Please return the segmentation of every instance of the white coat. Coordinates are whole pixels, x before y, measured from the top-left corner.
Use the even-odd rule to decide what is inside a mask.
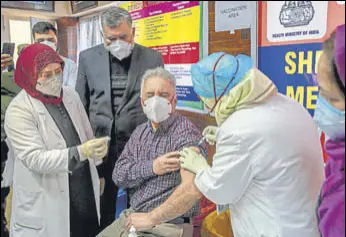
[[[252,108],[237,111],[226,120],[218,130],[216,136],[216,152],[212,167],[197,174],[195,182],[200,191],[210,200],[221,205],[230,203],[232,225],[235,237],[320,237],[315,210],[324,177],[324,170],[322,153],[317,128],[308,112],[299,104],[283,95],[279,94],[269,99],[266,103]]]
[[[10,237],[66,237],[70,236],[69,205],[69,189],[68,172],[69,150],[57,126],[42,102],[31,97],[23,89],[12,101],[7,110],[5,120],[5,129],[11,149],[13,149],[14,160],[13,179],[13,194]],[[78,95],[73,88],[64,88],[63,102],[70,116],[82,143],[93,138],[91,126],[83,106]],[[89,160],[97,210],[100,219],[100,184],[94,160]]]

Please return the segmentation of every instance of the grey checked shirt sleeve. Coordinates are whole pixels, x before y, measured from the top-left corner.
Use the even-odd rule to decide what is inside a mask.
[[[201,132],[200,131],[192,122],[187,119],[185,119],[178,128],[177,130],[179,134],[177,141],[175,143],[177,151],[178,150],[182,150],[183,148],[190,147],[194,146],[199,148],[202,155],[207,158],[208,156],[208,152],[207,145],[204,141],[199,147],[198,144],[199,142],[202,138],[203,137]]]
[[[139,144],[135,141],[138,139],[138,129],[132,135],[115,165],[112,177],[115,184],[120,187],[124,189],[128,189],[136,187],[141,185],[147,180],[152,177],[156,176],[153,170],[153,160],[142,160],[137,158],[133,152]]]

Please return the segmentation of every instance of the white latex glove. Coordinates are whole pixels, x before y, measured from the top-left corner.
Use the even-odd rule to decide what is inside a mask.
[[[98,160],[102,159],[107,155],[108,151],[108,145],[109,137],[102,137],[104,138],[93,139],[86,142],[79,146],[78,145],[78,150],[80,154],[80,160],[84,160],[88,158],[96,160]]]
[[[216,139],[216,132],[218,127],[214,126],[208,126],[204,129],[203,134],[203,138],[204,136],[206,140],[211,146],[215,145]]]
[[[205,158],[200,154],[196,153],[193,149],[189,148],[182,149],[184,150],[180,152],[181,158],[180,156],[181,168],[191,171],[193,173],[197,174],[198,172],[210,167],[208,163],[206,158]]]

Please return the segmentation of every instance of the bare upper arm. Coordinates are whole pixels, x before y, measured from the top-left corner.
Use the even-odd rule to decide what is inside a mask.
[[[190,193],[194,193],[194,195],[199,197],[200,198],[202,197],[202,193],[200,192],[195,184],[195,180],[194,182],[196,176],[195,174],[187,170],[183,169],[181,169],[180,172],[182,180],[181,186],[186,188]]]

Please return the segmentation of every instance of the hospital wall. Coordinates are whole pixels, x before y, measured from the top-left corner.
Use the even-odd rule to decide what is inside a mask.
[[[233,35],[228,32],[217,32],[215,29],[215,1],[201,2],[203,1],[143,1],[141,5],[138,1],[128,1],[119,5],[130,11],[134,21],[134,26],[136,34],[136,42],[159,51],[163,56],[166,68],[176,76],[177,84],[178,110],[192,121],[202,131],[207,125],[216,125],[215,119],[207,114],[202,103],[199,100],[193,89],[190,74],[190,69],[191,65],[199,61],[204,55],[204,44],[203,39],[208,38],[207,43],[208,53],[223,51],[235,55],[240,53],[251,55],[250,29],[236,30]],[[208,10],[207,15],[208,20],[206,25],[203,20],[203,12],[205,6]],[[211,162],[214,152],[214,148],[209,146],[209,159]],[[209,28],[207,32],[204,31],[205,27]]]

